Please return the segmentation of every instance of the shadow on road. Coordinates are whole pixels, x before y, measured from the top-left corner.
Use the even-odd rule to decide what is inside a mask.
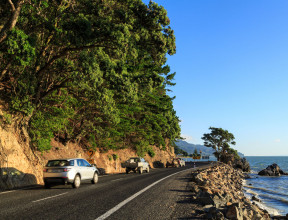
[[[191,189],[190,191],[188,185],[191,180],[190,174],[186,174],[188,175],[185,177],[180,177],[176,179],[182,182],[185,182],[186,188],[184,189],[172,189],[169,191],[174,192],[178,192],[181,194],[179,195],[181,199],[176,202],[181,204],[186,203],[192,203],[193,199],[192,201],[192,194]]]

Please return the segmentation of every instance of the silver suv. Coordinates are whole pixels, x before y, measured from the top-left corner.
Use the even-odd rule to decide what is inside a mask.
[[[98,183],[98,178],[99,172],[95,165],[90,165],[85,159],[77,158],[73,158],[71,159],[61,159],[49,160],[45,167],[43,171],[43,177],[45,188],[50,188],[51,184],[72,184],[73,188],[79,188],[82,180],[91,180],[92,184]]]

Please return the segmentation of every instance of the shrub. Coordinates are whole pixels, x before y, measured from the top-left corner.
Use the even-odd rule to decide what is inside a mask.
[[[153,147],[148,147],[147,152],[150,157],[154,157],[155,155],[155,153],[153,149],[151,148]]]
[[[120,157],[116,154],[113,154],[112,156],[114,161],[115,161]]]

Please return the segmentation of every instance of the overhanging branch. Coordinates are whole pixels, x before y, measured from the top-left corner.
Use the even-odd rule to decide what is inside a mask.
[[[12,13],[11,17],[8,20],[3,27],[0,32],[0,43],[1,43],[6,39],[7,35],[7,33],[13,29],[15,27],[18,20],[18,18],[20,14],[22,5],[24,2],[24,0],[18,0],[15,6],[11,0],[8,0],[10,5],[11,5],[12,9]]]

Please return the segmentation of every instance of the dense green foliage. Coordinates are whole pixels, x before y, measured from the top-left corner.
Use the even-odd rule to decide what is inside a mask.
[[[236,142],[234,140],[235,138],[233,134],[221,128],[210,127],[211,132],[203,135],[202,139],[204,140],[204,145],[207,147],[211,147],[215,150],[214,154],[218,161],[224,162],[227,163],[235,159],[239,159],[239,156],[236,150],[230,147],[230,144],[235,146]]]
[[[175,38],[165,9],[151,1],[147,6],[140,0],[76,0],[67,1],[45,0],[41,1],[33,0],[21,1],[21,12],[13,29],[4,30],[13,14],[13,9],[8,1],[0,0],[3,7],[0,11],[1,19],[0,25],[1,33],[5,32],[4,40],[0,42],[0,97],[9,107],[11,113],[24,116],[23,121],[28,121],[28,128],[33,143],[40,151],[49,150],[51,138],[57,138],[64,143],[71,141],[77,141],[94,148],[109,149],[116,149],[134,146],[140,155],[146,152],[152,153],[148,145],[156,145],[165,149],[166,140],[173,141],[180,136],[179,120],[173,108],[172,102],[173,98],[167,95],[168,87],[174,85],[173,80],[175,73],[170,73],[170,69],[166,64],[166,54],[173,55],[175,51]]]

